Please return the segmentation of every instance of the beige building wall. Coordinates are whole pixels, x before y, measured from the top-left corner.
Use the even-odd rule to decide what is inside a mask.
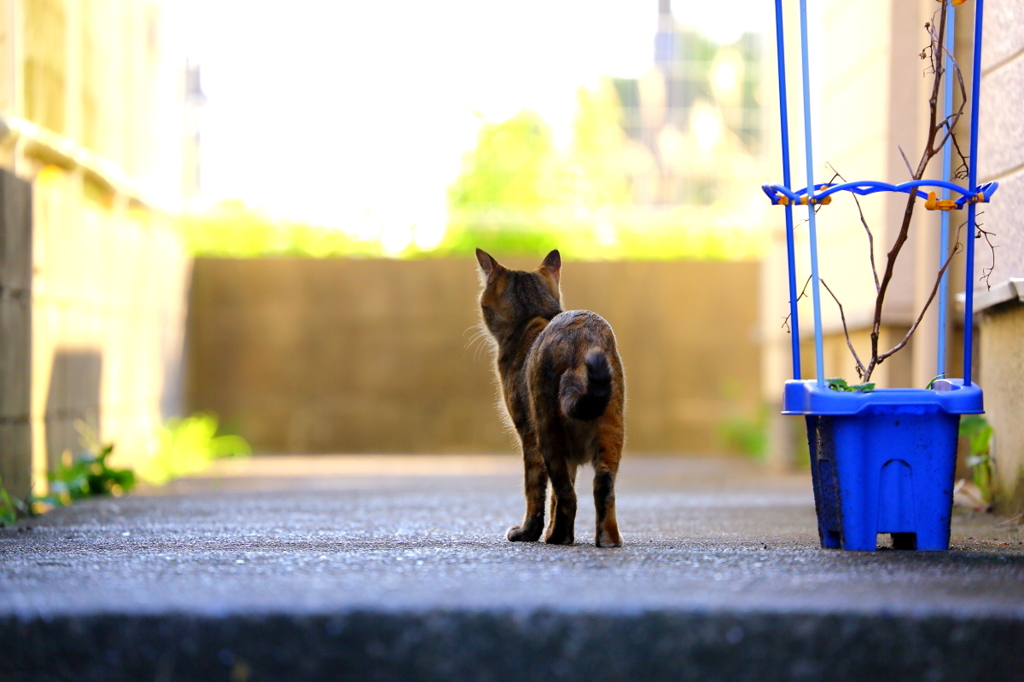
[[[180,56],[174,4],[153,0],[0,0],[0,166],[32,184],[31,227],[22,226],[32,268],[24,335],[30,343],[27,373],[31,395],[17,419],[31,435],[0,441],[0,470],[17,469],[30,461],[32,473],[18,472],[17,496],[44,489],[47,475],[66,449],[79,450],[78,422],[96,430],[104,441],[116,443],[116,459],[123,464],[146,453],[165,414],[176,409],[189,259],[167,212],[181,204],[184,149],[184,56]]]
[[[172,220],[157,212],[91,199],[79,176],[49,166],[38,173],[33,184],[34,200],[32,323],[32,397],[31,412],[34,479],[39,485],[67,448],[76,453],[80,447],[80,422],[97,432],[104,441],[115,443],[115,461],[126,464],[149,453],[165,412],[177,410],[187,284],[190,261]]]
[[[213,411],[262,452],[508,452],[513,446],[498,417],[492,359],[483,339],[474,340],[479,329],[477,265],[474,260],[416,260],[284,259],[197,259],[189,305],[188,409]],[[760,377],[757,337],[757,263],[697,262],[622,262],[582,263],[565,261],[562,272],[563,306],[597,311],[614,327],[627,376],[627,449],[632,452],[711,453],[725,451],[719,428],[728,419],[756,420]],[[535,268],[540,262],[510,262],[510,267]]]
[[[978,280],[975,285],[975,309],[978,313],[980,384],[985,392],[986,416],[995,429],[994,450],[999,485],[997,502],[1003,510],[1012,513],[1024,511],[1024,336],[1024,159],[1024,4],[1021,0],[989,0],[985,5],[979,145],[979,182],[999,181],[999,189],[980,217],[985,229],[995,233],[994,241],[998,246],[993,263],[991,254],[980,241],[975,268],[979,276],[993,267],[987,283]]]

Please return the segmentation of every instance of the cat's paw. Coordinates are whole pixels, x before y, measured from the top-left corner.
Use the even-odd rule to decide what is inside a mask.
[[[561,529],[552,529],[545,536],[544,541],[549,544],[555,544],[570,545],[574,543],[574,535],[572,531],[565,531]]]
[[[622,541],[617,529],[616,529],[611,532],[604,530],[598,530],[595,537],[595,545],[598,547],[622,547]]]
[[[509,527],[505,537],[510,541],[515,542],[535,542],[540,538],[541,532],[541,526],[538,524],[529,524],[525,525]]]

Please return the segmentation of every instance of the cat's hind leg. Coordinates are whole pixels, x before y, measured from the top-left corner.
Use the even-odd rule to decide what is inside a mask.
[[[526,511],[522,525],[510,527],[505,535],[509,541],[538,541],[544,528],[545,502],[548,480],[548,474],[543,460],[537,447],[524,447],[524,492],[526,499]]]
[[[577,508],[577,501],[574,485],[576,465],[569,462],[568,451],[564,442],[564,437],[554,437],[542,442],[542,452],[552,488],[551,516],[543,539],[550,544],[574,544],[574,525]]]
[[[595,473],[593,486],[596,517],[596,526],[595,545],[599,547],[620,547],[622,543],[617,524],[615,501],[614,485],[622,449],[622,439],[613,432],[599,434],[596,444],[598,451],[594,459]]]

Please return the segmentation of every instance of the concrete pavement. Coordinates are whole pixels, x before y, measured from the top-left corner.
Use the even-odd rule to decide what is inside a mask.
[[[503,532],[522,516],[519,466],[513,457],[349,457],[259,458],[221,463],[206,475],[142,495],[88,501],[0,531],[0,680],[224,679],[493,680],[789,680],[793,679],[1024,680],[1024,535],[1019,524],[983,514],[956,513],[952,551],[849,553],[818,548],[809,474],[774,476],[742,460],[626,459],[617,495],[625,548],[595,549],[589,469],[580,472],[576,546],[507,543]]]

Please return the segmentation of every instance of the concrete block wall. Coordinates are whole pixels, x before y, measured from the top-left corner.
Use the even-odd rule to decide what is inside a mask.
[[[91,191],[76,174],[49,167],[38,173],[34,185],[34,252],[31,409],[34,479],[38,487],[45,481],[45,472],[58,464],[64,450],[80,450],[79,421],[94,429],[102,440],[115,443],[115,460],[123,465],[148,455],[162,421],[180,408],[180,378],[189,258],[172,222],[158,213],[131,207],[115,197],[90,198]]]
[[[180,385],[186,291],[190,260],[171,221],[157,213],[131,207],[116,197],[98,195],[78,174],[47,166],[38,172],[32,184],[0,169],[0,430],[0,475],[8,492],[20,499],[46,491],[47,474],[60,462],[64,451],[78,452],[82,446],[80,423],[95,431],[103,441],[116,444],[114,462],[126,466],[150,454],[161,423],[180,408]]]
[[[998,181],[1000,186],[992,202],[979,210],[979,219],[985,229],[995,234],[994,241],[998,246],[993,267],[992,255],[983,242],[978,242],[976,269],[979,276],[992,267],[989,283],[995,288],[1011,279],[1024,277],[1024,115],[1024,0],[989,0],[985,5],[978,169],[980,182]],[[1024,510],[1024,429],[1021,425],[1021,406],[1024,401],[1024,304],[1015,298],[986,309],[978,315],[980,384],[984,390],[987,416],[995,431],[995,446],[1000,506],[1010,513]],[[975,285],[976,291],[987,289],[986,282],[978,281]]]
[[[23,500],[31,491],[31,363],[32,323],[31,291],[32,277],[32,250],[31,185],[0,169],[0,475],[6,490]]]
[[[214,410],[225,424],[249,439],[257,452],[506,452],[513,448],[495,410],[496,394],[489,352],[472,341],[479,320],[477,263],[467,259],[407,261],[323,259],[196,260],[189,307],[188,356],[188,410]],[[563,307],[595,310],[615,328],[627,375],[627,449],[636,452],[721,452],[719,425],[727,417],[753,417],[758,406],[760,369],[757,336],[757,264],[713,262],[633,262],[577,263],[563,253]],[[510,267],[535,268],[538,262],[509,262]]]

